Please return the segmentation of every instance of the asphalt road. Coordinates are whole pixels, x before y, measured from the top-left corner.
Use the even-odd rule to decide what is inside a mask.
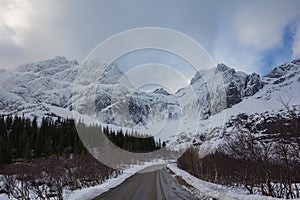
[[[167,172],[165,168],[157,170],[143,173],[138,173],[129,178],[117,187],[113,188],[99,196],[94,199],[98,200],[157,200],[172,200],[185,199],[183,200],[196,199],[187,191]]]

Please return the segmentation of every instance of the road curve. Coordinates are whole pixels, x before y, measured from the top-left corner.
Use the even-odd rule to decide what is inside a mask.
[[[99,196],[94,199],[96,200],[157,200],[176,200],[180,199],[189,200],[196,199],[187,191],[167,172],[165,168],[159,170],[143,173],[138,173],[129,178],[122,183],[118,187],[113,188]]]

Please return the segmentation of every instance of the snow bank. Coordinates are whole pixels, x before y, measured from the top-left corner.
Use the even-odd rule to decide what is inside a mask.
[[[167,165],[167,167],[178,176],[179,176],[195,189],[193,192],[196,196],[197,198],[202,199],[210,199],[231,200],[254,200],[252,199],[259,200],[276,200],[279,198],[275,198],[257,195],[246,195],[246,191],[237,189],[238,188],[231,188],[211,183],[201,180],[193,176],[187,172],[178,168],[176,164],[171,164]]]
[[[8,196],[5,194],[0,194],[0,200],[9,200]]]

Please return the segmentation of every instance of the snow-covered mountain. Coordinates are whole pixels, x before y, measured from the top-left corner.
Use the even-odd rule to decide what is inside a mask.
[[[244,116],[250,116],[246,120],[250,127],[254,128],[257,127],[250,124],[255,123],[259,123],[259,125],[264,127],[264,125],[272,121],[271,116],[277,116],[277,119],[285,118],[288,114],[286,107],[286,105],[300,114],[300,60],[293,60],[293,61],[274,68],[265,76],[260,79],[261,84],[263,85],[262,88],[253,95],[244,97],[242,101],[214,115],[212,115],[207,119],[199,121],[199,128],[196,133],[183,133],[174,137],[172,141],[175,144],[181,143],[183,147],[188,142],[196,141],[196,143],[202,143],[199,147],[199,151],[202,156],[204,156],[208,153],[220,148],[224,145],[224,135],[228,135],[236,133],[232,129],[230,122],[234,119],[241,118]],[[263,130],[257,131],[252,130],[254,134],[259,133]],[[281,126],[278,123],[277,126]],[[289,129],[285,129],[286,132]]]
[[[223,64],[219,64],[214,68],[197,72],[187,87],[180,89],[173,95],[161,87],[153,92],[137,91],[130,87],[130,80],[125,79],[123,72],[116,66],[106,66],[95,60],[88,61],[81,65],[75,60],[70,61],[63,57],[57,57],[53,59],[22,65],[13,70],[1,69],[0,74],[0,114],[21,114],[42,116],[48,114],[52,114],[64,117],[69,116],[72,110],[76,110],[84,116],[88,115],[98,119],[102,122],[124,127],[135,127],[156,132],[163,132],[167,129],[173,131],[176,123],[178,130],[174,134],[182,133],[189,134],[196,131],[199,135],[200,131],[188,128],[198,125],[199,121],[204,124],[225,112],[229,115],[235,115],[241,112],[261,112],[266,110],[275,109],[279,106],[275,99],[280,96],[284,97],[289,96],[294,104],[299,103],[300,60],[296,60],[275,68],[262,79],[258,74],[247,74],[233,69]]]
[[[46,105],[53,105],[66,108],[68,107],[72,89],[72,83],[75,79],[79,65],[77,61],[69,61],[63,57],[57,57],[54,59],[48,60],[35,63],[31,63],[17,67],[15,70],[8,70],[2,69],[0,75],[0,83],[1,87],[0,98],[0,107],[1,113],[16,113],[30,110],[34,113],[40,114],[38,112],[44,113],[47,109]]]

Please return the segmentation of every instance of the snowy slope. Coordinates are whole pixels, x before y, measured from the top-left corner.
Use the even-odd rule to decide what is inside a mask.
[[[183,147],[184,147],[193,140],[199,141],[200,136],[203,135],[207,138],[199,148],[200,150],[200,155],[204,156],[208,153],[213,151],[219,147],[222,147],[223,143],[223,137],[224,131],[231,132],[226,130],[225,123],[229,121],[234,116],[236,116],[241,113],[245,113],[255,115],[263,115],[266,111],[279,114],[283,112],[279,112],[285,109],[281,101],[289,103],[289,106],[293,107],[299,111],[300,109],[300,60],[296,60],[289,63],[285,64],[275,68],[268,74],[261,79],[264,85],[257,93],[252,96],[244,98],[243,101],[221,112],[211,116],[205,120],[200,120],[199,124],[200,124],[196,134],[184,134],[185,141],[182,143],[182,135],[175,136],[172,140],[172,143],[177,144],[181,142]]]
[[[174,164],[170,164],[166,167],[170,170],[175,174],[175,176],[181,177],[185,182],[193,188],[188,188],[197,198],[201,199],[234,200],[253,200],[251,199],[260,200],[280,200],[277,198],[269,197],[257,195],[247,195],[247,191],[240,189],[236,188],[232,188],[204,181],[193,176],[187,172],[183,170],[182,170],[175,165]]]
[[[69,61],[63,57],[56,57],[55,59],[47,60],[36,63],[32,63],[20,66],[15,70],[1,70],[0,77],[1,92],[0,93],[0,107],[1,113],[10,113],[21,112],[25,110],[32,110],[32,112],[44,112],[48,109],[41,104],[48,104],[63,107],[67,107],[71,94],[72,83],[74,80],[78,69],[78,65],[77,61]]]
[[[73,110],[82,117],[92,121],[96,119],[101,122],[123,127],[133,128],[142,132],[154,134],[165,140],[175,135],[180,135],[172,139],[180,142],[184,138],[189,141],[202,134],[210,133],[211,137],[216,139],[222,126],[232,115],[236,115],[241,112],[259,113],[269,110],[278,110],[281,106],[277,98],[291,98],[290,103],[294,105],[299,104],[299,71],[300,61],[296,60],[276,68],[263,78],[254,73],[249,75],[235,70],[222,64],[208,70],[198,72],[187,87],[179,89],[174,95],[161,88],[153,92],[135,91],[130,86],[130,81],[125,78],[123,74],[117,66],[106,66],[99,61],[95,60],[86,61],[82,66],[76,60],[70,61],[63,57],[57,57],[53,59],[23,65],[14,70],[0,70],[0,114],[21,114],[42,116],[48,114],[52,114],[64,117],[70,117]]]

